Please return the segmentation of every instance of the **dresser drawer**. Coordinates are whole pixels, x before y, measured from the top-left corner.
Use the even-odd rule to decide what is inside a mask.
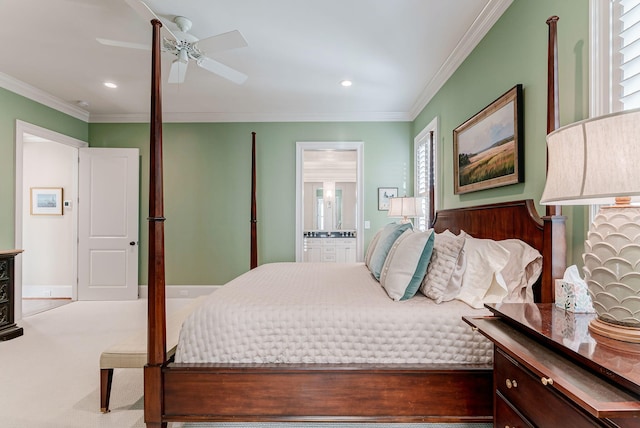
[[[500,428],[504,427],[515,428],[535,428],[525,419],[507,402],[499,391],[497,391],[495,397],[494,422],[494,426]]]
[[[336,254],[334,253],[324,253],[322,256],[322,262],[336,262]]]
[[[356,241],[355,238],[334,238],[335,242],[336,245],[345,246],[354,246]]]
[[[10,289],[10,285],[9,280],[0,280],[0,303],[8,302],[11,290]]]
[[[496,388],[503,397],[523,414],[534,426],[547,427],[567,427],[577,428],[601,426],[574,407],[553,390],[551,385],[544,386],[540,379],[503,353],[500,349],[496,348],[494,356],[494,379]]]
[[[11,310],[10,304],[7,302],[8,303],[4,303],[0,304],[0,328],[4,326],[12,323]]]
[[[0,259],[0,280],[8,280],[9,278],[9,260],[7,259]]]

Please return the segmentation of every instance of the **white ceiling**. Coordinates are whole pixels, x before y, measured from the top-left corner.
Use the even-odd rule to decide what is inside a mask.
[[[174,58],[168,53],[163,53],[163,116],[165,121],[223,121],[412,120],[512,2],[506,0],[147,0],[149,7],[162,18],[170,19],[179,14],[193,20],[192,34],[200,39],[237,29],[248,42],[248,47],[215,53],[211,57],[248,75],[248,80],[242,85],[233,84],[190,63],[184,84],[167,84],[168,68]],[[150,52],[102,45],[95,38],[103,38],[151,45],[151,27],[123,0],[0,0],[3,22],[1,26],[0,86],[33,98],[91,122],[148,120],[150,85]],[[101,85],[106,79],[118,83],[118,89],[110,90]],[[345,89],[338,84],[343,79],[353,80],[353,86]],[[86,101],[89,107],[78,107],[77,101]]]

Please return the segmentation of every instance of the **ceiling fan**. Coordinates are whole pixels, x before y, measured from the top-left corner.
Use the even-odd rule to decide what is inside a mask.
[[[244,47],[249,46],[240,32],[236,30],[213,36],[200,40],[188,33],[193,23],[188,18],[181,16],[176,16],[173,21],[179,30],[172,33],[165,21],[161,20],[142,0],[125,0],[139,15],[149,22],[155,18],[164,23],[161,30],[163,35],[162,46],[163,51],[168,52],[177,57],[171,64],[168,81],[170,83],[184,83],[188,63],[192,60],[200,67],[240,85],[246,81],[247,75],[208,57],[207,53]],[[149,45],[134,43],[97,38],[98,42],[104,45],[138,49],[151,50]]]

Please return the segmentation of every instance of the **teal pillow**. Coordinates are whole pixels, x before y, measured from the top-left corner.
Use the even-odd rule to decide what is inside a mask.
[[[412,223],[390,223],[383,228],[380,234],[368,264],[369,269],[376,279],[379,280],[382,269],[387,256],[393,244],[400,235],[407,230],[412,228]]]
[[[425,276],[430,261],[434,246],[434,234],[432,229],[425,232],[414,232],[407,229],[394,243],[388,254],[381,272],[380,283],[392,299],[397,301],[410,299],[416,294]]]

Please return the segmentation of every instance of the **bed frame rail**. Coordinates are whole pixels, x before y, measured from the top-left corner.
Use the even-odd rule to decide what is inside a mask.
[[[492,407],[492,371],[485,366],[425,365],[408,366],[334,365],[246,365],[244,371],[241,365],[171,364],[164,372],[165,401],[164,419],[168,421],[270,421],[274,422],[299,421],[352,422],[356,421],[397,422],[441,422],[445,421],[486,422],[491,421]]]

